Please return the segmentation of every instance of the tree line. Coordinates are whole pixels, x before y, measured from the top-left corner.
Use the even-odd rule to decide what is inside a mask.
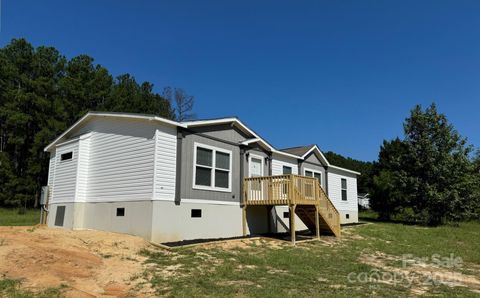
[[[104,67],[95,63],[93,58],[87,55],[81,55],[68,59],[53,47],[34,47],[24,39],[13,39],[9,44],[0,49],[0,206],[34,206],[39,197],[40,186],[47,184],[48,164],[48,153],[43,151],[45,146],[88,111],[128,112],[153,114],[170,119],[185,120],[192,116],[193,98],[181,89],[167,87],[161,95],[153,91],[153,84],[148,82],[138,83],[131,74],[123,74],[115,77]]]

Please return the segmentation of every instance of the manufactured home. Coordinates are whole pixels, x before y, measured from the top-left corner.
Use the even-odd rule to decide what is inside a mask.
[[[331,165],[316,145],[282,149],[275,148],[237,118],[231,118],[178,122],[151,115],[120,113],[89,112],[44,149],[50,153],[48,184],[48,199],[46,205],[48,226],[72,229],[96,229],[138,235],[150,241],[160,243],[195,239],[226,238],[265,233],[290,232],[294,241],[296,231],[309,229],[318,236],[324,233],[340,235],[340,224],[358,222],[357,189],[357,172]]]

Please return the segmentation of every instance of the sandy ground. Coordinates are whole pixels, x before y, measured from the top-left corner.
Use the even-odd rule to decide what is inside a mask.
[[[64,294],[68,297],[114,296],[118,297],[135,296],[149,296],[153,295],[151,288],[142,285],[146,281],[141,278],[144,269],[143,264],[144,258],[137,253],[149,244],[141,238],[127,235],[98,231],[73,231],[40,227],[0,227],[0,278],[22,279],[22,287],[35,291],[51,287],[67,286]]]

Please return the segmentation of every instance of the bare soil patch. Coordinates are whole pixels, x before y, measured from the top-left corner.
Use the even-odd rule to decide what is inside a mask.
[[[108,296],[125,297],[135,292],[135,296],[150,294],[150,289],[142,287],[144,281],[140,278],[144,270],[143,262],[145,258],[139,255],[138,250],[150,245],[141,238],[127,235],[98,231],[74,231],[41,227],[0,227],[0,278],[22,279],[22,286],[34,291],[52,287],[67,286],[65,294],[71,297]]]
[[[432,264],[417,262],[411,263],[406,266],[397,267],[387,264],[390,262],[398,262],[403,260],[399,257],[378,252],[370,255],[364,254],[361,256],[359,261],[366,264],[379,269],[383,272],[389,272],[397,274],[395,279],[390,275],[387,276],[390,278],[379,280],[379,282],[391,283],[401,281],[411,287],[412,294],[421,295],[427,292],[430,287],[436,284],[442,284],[451,287],[461,286],[470,288],[474,292],[480,293],[480,280],[476,276],[465,274],[451,268],[442,267]]]

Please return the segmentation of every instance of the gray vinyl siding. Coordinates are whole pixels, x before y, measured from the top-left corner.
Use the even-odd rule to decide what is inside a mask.
[[[300,164],[300,175],[304,175],[305,171],[305,169],[309,169],[321,173],[322,185],[323,188],[326,189],[326,172],[324,167],[318,158],[312,153],[302,162]]]
[[[181,172],[181,189],[180,193],[181,199],[209,200],[227,202],[240,203],[240,151],[239,146],[224,142],[215,140],[198,134],[186,133],[182,141]],[[231,151],[232,153],[231,184],[231,192],[227,192],[211,190],[202,190],[193,188],[194,148],[194,143],[202,144],[215,147]]]
[[[237,144],[249,138],[249,137],[245,135],[241,132],[235,127],[233,127],[229,124],[220,125],[201,127],[192,129],[193,132],[201,134],[229,142]]]

